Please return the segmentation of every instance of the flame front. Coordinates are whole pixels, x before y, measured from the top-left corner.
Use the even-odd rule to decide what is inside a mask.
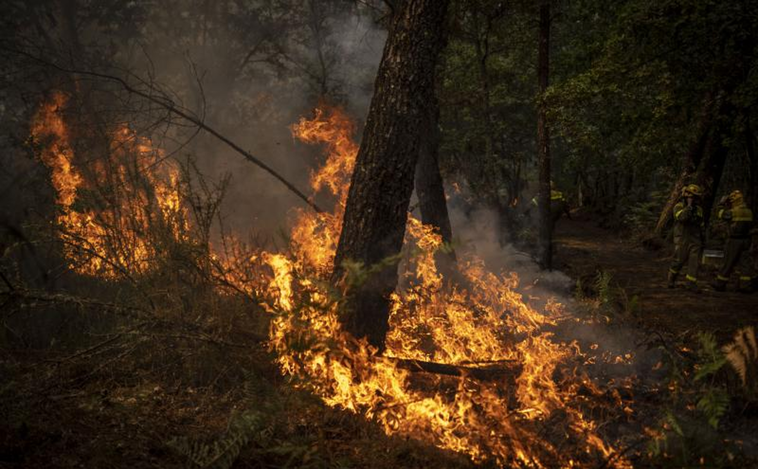
[[[270,344],[282,373],[295,376],[329,405],[362,414],[376,421],[387,433],[411,436],[470,456],[475,461],[490,460],[502,465],[514,463],[530,467],[576,467],[604,461],[614,467],[630,467],[630,463],[599,437],[594,423],[583,415],[577,390],[600,393],[590,380],[567,365],[571,358],[582,355],[577,344],[557,342],[548,330],[564,315],[562,305],[552,302],[539,313],[517,293],[518,276],[489,272],[483,261],[470,253],[458,252],[461,280],[456,283],[444,278],[435,265],[434,253],[443,244],[438,232],[409,216],[405,245],[411,247],[399,287],[391,297],[390,327],[385,355],[346,333],[341,327],[338,294],[327,287],[358,148],[352,138],[355,125],[340,109],[325,106],[292,127],[293,135],[305,142],[325,145],[326,162],[310,176],[314,194],[325,190],[335,203],[331,214],[297,210],[288,253],[261,252],[252,256],[236,251],[237,242],[210,256],[223,272],[223,280],[240,292],[263,298],[262,306],[271,313]],[[156,248],[144,234],[162,229],[174,240],[186,239],[191,229],[185,212],[178,169],[163,161],[164,154],[124,125],[113,133],[108,156],[94,166],[93,174],[85,174],[76,166],[70,137],[60,111],[65,105],[65,97],[58,93],[35,115],[31,131],[34,140],[43,143],[40,158],[50,169],[59,212],[57,219],[67,246],[85,246],[88,252],[72,247],[65,251],[73,269],[83,274],[119,277],[122,268],[130,274],[145,272]],[[435,362],[461,370],[461,377],[420,376],[398,366],[403,361]],[[123,203],[97,208],[79,207],[80,191],[109,187]],[[126,234],[127,245],[114,245],[108,233],[115,228]],[[566,440],[579,449],[571,455],[560,449]],[[493,372],[488,380],[475,377],[475,372]]]
[[[460,257],[459,266],[466,288],[447,283],[436,267],[433,253],[443,245],[440,235],[410,216],[405,243],[418,251],[408,262],[402,285],[393,295],[386,354],[381,356],[363,340],[357,341],[343,331],[339,321],[339,306],[324,286],[334,256],[352,172],[358,148],[349,137],[354,127],[338,108],[322,108],[311,121],[303,119],[292,128],[294,135],[305,142],[323,144],[327,152],[326,164],[310,178],[314,194],[324,188],[337,199],[332,214],[316,214],[299,210],[293,233],[290,259],[280,255],[266,259],[274,274],[269,286],[271,310],[278,310],[271,327],[271,343],[284,373],[306,378],[308,385],[329,405],[359,412],[379,422],[388,434],[403,434],[429,441],[441,447],[468,454],[476,461],[491,459],[503,464],[514,461],[533,468],[558,463],[567,467],[581,464],[560,452],[557,445],[539,434],[548,420],[559,414],[565,427],[565,439],[576,440],[587,459],[611,460],[614,467],[629,467],[629,462],[615,453],[595,432],[594,424],[583,416],[575,402],[577,382],[591,388],[588,379],[573,372],[559,383],[554,378],[559,366],[579,348],[576,344],[555,343],[545,326],[554,325],[563,312],[561,305],[553,302],[541,314],[525,303],[517,291],[517,275],[498,275],[487,270],[482,260],[470,254]],[[438,379],[435,386],[428,384],[414,386],[412,373],[397,367],[398,359],[409,359],[478,368],[494,364],[515,367],[516,379],[479,380],[469,376],[453,378],[454,388]]]

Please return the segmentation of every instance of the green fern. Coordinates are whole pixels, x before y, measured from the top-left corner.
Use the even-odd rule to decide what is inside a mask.
[[[669,410],[666,410],[665,421],[676,434],[681,437],[684,437],[684,432],[675,415]]]
[[[226,435],[217,440],[209,443],[205,442],[192,441],[186,438],[175,438],[169,441],[169,446],[188,459],[194,466],[205,469],[229,469],[236,461],[241,451],[253,438],[259,434],[264,425],[262,416],[259,412],[247,411],[231,419]]]
[[[614,293],[611,284],[613,277],[611,273],[605,270],[602,270],[597,273],[595,280],[595,287],[601,304],[606,305],[611,303],[614,298]]]
[[[700,345],[698,352],[698,363],[696,366],[697,371],[693,380],[698,381],[715,374],[727,363],[727,359],[718,346],[715,336],[711,333],[705,333],[701,332],[697,334]]]
[[[706,418],[708,423],[712,428],[716,429],[722,416],[725,414],[729,406],[730,400],[729,396],[726,391],[720,388],[710,387],[706,392],[699,400],[697,403],[697,408]]]

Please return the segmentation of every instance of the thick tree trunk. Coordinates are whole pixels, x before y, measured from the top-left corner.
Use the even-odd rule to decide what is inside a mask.
[[[415,187],[421,213],[422,223],[435,227],[441,236],[444,243],[452,244],[452,231],[447,206],[443,183],[440,173],[438,160],[440,139],[438,125],[439,109],[435,99],[430,107],[428,120],[426,129],[421,134],[419,157],[415,175]],[[452,275],[456,262],[455,252],[451,248],[436,253],[435,260],[438,270],[446,277]]]
[[[547,120],[545,104],[540,102],[538,111],[537,132],[539,175],[538,209],[539,219],[538,252],[538,260],[542,269],[552,269],[552,227],[550,211],[551,175],[550,144],[549,130]],[[548,87],[549,67],[550,10],[550,0],[544,0],[540,6],[538,61],[538,84],[541,98]]]
[[[437,58],[442,45],[444,22],[448,0],[407,0],[396,3],[375,86],[375,91],[371,104],[349,191],[343,225],[334,264],[334,280],[339,281],[344,275],[343,262],[350,260],[360,262],[367,266],[376,266],[399,253],[402,245],[419,150],[420,135],[427,125],[429,106],[434,97],[434,75]],[[371,344],[381,349],[388,329],[389,297],[397,284],[397,267],[395,262],[385,262],[361,285],[353,287],[349,292],[343,321],[348,331],[357,337],[367,337]]]

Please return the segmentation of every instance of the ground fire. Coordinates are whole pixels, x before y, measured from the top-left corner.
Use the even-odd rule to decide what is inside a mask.
[[[234,278],[233,266],[250,262],[269,266],[270,275],[247,289],[264,299],[263,305],[271,314],[270,345],[284,374],[299,378],[327,404],[361,414],[378,422],[388,434],[402,434],[470,455],[475,461],[516,462],[537,467],[554,465],[577,466],[608,460],[614,468],[630,466],[598,433],[595,422],[583,410],[577,391],[600,395],[605,392],[567,362],[584,355],[577,343],[558,342],[548,329],[568,317],[562,305],[550,300],[542,311],[537,311],[518,294],[519,278],[515,273],[491,273],[480,258],[467,253],[458,262],[467,287],[448,284],[435,267],[434,254],[443,244],[438,233],[409,215],[406,243],[408,255],[403,267],[403,286],[392,295],[391,327],[384,355],[343,331],[339,319],[339,293],[325,287],[336,247],[357,146],[353,140],[354,124],[340,108],[324,106],[291,127],[295,138],[324,147],[326,160],[310,177],[314,194],[324,190],[335,200],[332,212],[317,213],[304,209],[295,212],[289,250],[279,253],[262,251],[246,259],[227,261],[227,276]],[[149,140],[122,126],[113,132],[109,158],[110,168],[98,167],[85,178],[77,167],[63,113],[66,97],[59,93],[41,107],[32,126],[32,138],[46,143],[40,157],[50,170],[59,211],[57,222],[70,267],[83,274],[110,278],[148,273],[155,255],[146,234],[159,225],[177,239],[192,236],[191,225],[179,188],[178,170]],[[115,197],[122,205],[86,210],[77,209],[77,194],[105,180],[121,192]],[[413,363],[435,363],[460,369],[460,376],[419,381],[412,367]],[[584,447],[579,456],[562,454],[560,446],[566,438]],[[562,428],[554,440],[543,433],[548,423]],[[113,245],[111,239],[125,239],[129,245]],[[120,237],[109,236],[109,230],[118,230]],[[365,267],[355,266],[357,276]],[[491,378],[476,371],[490,372]]]

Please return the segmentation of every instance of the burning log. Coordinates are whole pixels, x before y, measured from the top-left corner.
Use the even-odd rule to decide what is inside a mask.
[[[515,360],[505,360],[493,362],[486,362],[488,365],[480,367],[469,365],[455,365],[417,360],[409,359],[402,359],[387,357],[383,357],[387,360],[394,362],[398,368],[414,372],[418,372],[460,377],[465,375],[479,380],[486,381],[504,379],[510,382],[515,382],[516,377],[522,372],[522,365]]]

